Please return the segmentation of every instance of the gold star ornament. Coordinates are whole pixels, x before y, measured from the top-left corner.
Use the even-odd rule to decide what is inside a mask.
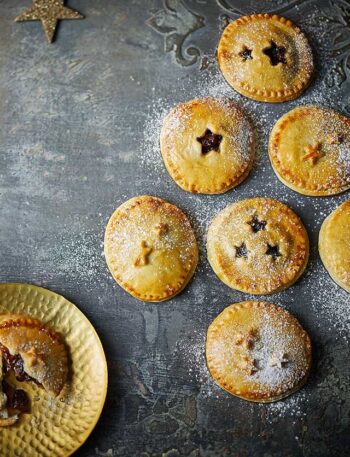
[[[28,21],[35,21],[40,20],[44,29],[46,37],[49,43],[53,41],[58,21],[64,19],[80,19],[84,18],[80,13],[64,5],[64,0],[33,0],[32,6],[15,18],[15,22]]]

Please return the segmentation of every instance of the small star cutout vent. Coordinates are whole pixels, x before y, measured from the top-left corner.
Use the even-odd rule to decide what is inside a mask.
[[[222,142],[222,135],[214,134],[210,129],[206,129],[206,130],[203,136],[199,137],[197,137],[197,141],[201,143],[202,147],[202,154],[206,154],[212,150],[217,151],[219,151],[221,140]]]
[[[243,58],[241,59],[244,61],[251,60],[253,59],[252,54],[252,50],[245,47],[240,53],[239,51],[239,56]]]
[[[268,244],[268,248],[266,252],[266,255],[270,255],[273,259],[274,260],[281,256],[278,245],[274,246]]]
[[[261,230],[265,230],[267,223],[266,221],[260,221],[256,216],[252,216],[254,217],[248,222],[247,223],[251,228],[254,234],[260,231]]]
[[[279,46],[273,41],[272,41],[270,47],[263,49],[263,53],[269,57],[271,65],[274,66],[278,65],[279,63],[286,64],[287,62],[285,56],[286,52],[286,48]]]
[[[235,246],[236,253],[235,256],[237,258],[243,258],[241,257],[247,258],[248,254],[248,251],[245,243],[244,242],[239,246]]]

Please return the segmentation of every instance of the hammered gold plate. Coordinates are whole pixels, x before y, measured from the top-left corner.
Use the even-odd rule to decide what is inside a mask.
[[[27,383],[19,383],[31,398],[31,414],[21,414],[20,420],[14,426],[0,429],[0,457],[68,457],[80,447],[88,437],[99,419],[105,401],[107,389],[107,365],[103,349],[98,336],[92,325],[77,307],[61,296],[48,290],[36,286],[24,284],[0,284],[0,313],[20,313],[39,319],[60,333],[69,348],[71,363],[69,381],[59,400],[53,399],[40,387]]]

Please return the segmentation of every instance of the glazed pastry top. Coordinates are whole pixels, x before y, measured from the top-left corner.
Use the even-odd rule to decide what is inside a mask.
[[[274,169],[280,178],[293,189],[308,195],[329,195],[341,192],[350,187],[350,119],[331,109],[310,105],[298,107],[287,113],[279,119],[272,130],[269,142],[269,154]]]
[[[248,293],[265,294],[284,288],[293,283],[302,272],[306,265],[309,251],[308,238],[305,228],[296,214],[289,208],[279,201],[267,198],[253,198],[234,203],[223,210],[214,218],[209,227],[207,244],[208,258],[217,276],[229,286]]]
[[[314,67],[311,49],[305,36],[290,20],[279,16],[266,14],[259,14],[248,16],[244,16],[230,23],[224,31],[219,44],[218,53],[218,59],[220,67],[226,79],[235,89],[251,98],[263,101],[276,102],[296,98],[308,85],[312,77]]]
[[[224,99],[203,98],[189,101],[178,105],[170,111],[164,121],[161,133],[161,151],[168,171],[181,188],[190,192],[211,194],[224,192],[240,183],[246,176],[252,165],[254,158],[254,139],[253,130],[250,122],[242,110],[230,100]]]
[[[179,292],[187,283],[193,273],[198,261],[198,250],[195,236],[189,221],[183,212],[175,206],[159,198],[150,196],[139,196],[129,200],[119,207],[111,217],[105,232],[105,252],[108,265],[117,282],[136,298],[147,301],[159,301],[167,299]]]

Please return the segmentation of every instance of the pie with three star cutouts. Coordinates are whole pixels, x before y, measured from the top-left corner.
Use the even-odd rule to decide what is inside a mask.
[[[210,325],[207,332],[206,349],[206,358],[209,371],[218,385],[230,393],[246,400],[265,403],[279,400],[291,394],[302,387],[310,373],[312,353],[310,338],[297,319],[281,307],[265,302],[248,301],[231,305],[219,314]]]
[[[181,188],[192,193],[217,194],[225,192],[241,183],[247,176],[253,164],[255,152],[253,131],[251,123],[242,110],[230,100],[226,99],[203,98],[189,101],[178,105],[170,111],[164,121],[160,138],[161,151],[165,165],[170,175]]]
[[[338,194],[350,188],[350,119],[331,109],[312,105],[305,105],[293,109],[281,117],[274,126],[269,139],[269,154],[272,166],[278,178],[286,185],[295,191],[305,195],[316,196],[324,196]]]
[[[307,232],[298,216],[288,207],[279,201],[268,198],[251,198],[231,204],[218,213],[209,226],[207,238],[207,248],[208,260],[219,279],[232,288],[251,294],[268,294],[285,289],[294,283],[301,275],[306,267],[309,255],[309,244]]]
[[[139,196],[131,199],[121,205],[112,215],[108,223],[105,234],[104,249],[107,264],[116,282],[133,296],[144,301],[157,302],[169,299],[178,294],[187,284],[193,275],[198,261],[198,248],[194,232],[186,215],[177,207],[159,198],[151,196]]]
[[[58,333],[52,329],[45,326],[42,322],[23,315],[5,314],[0,316],[0,422],[0,426],[9,426],[17,422],[21,413],[30,412],[29,400],[25,392],[12,386],[8,379],[9,375],[13,375],[18,382],[31,382],[40,386],[53,397],[59,396],[66,382],[68,373],[68,359],[66,347]]]
[[[239,93],[255,100],[275,103],[295,99],[307,88],[311,81],[314,69],[312,51],[304,34],[290,20],[276,15],[266,14],[256,14],[248,16],[244,16],[231,22],[225,29],[220,40],[217,55],[220,68],[228,83]]]

